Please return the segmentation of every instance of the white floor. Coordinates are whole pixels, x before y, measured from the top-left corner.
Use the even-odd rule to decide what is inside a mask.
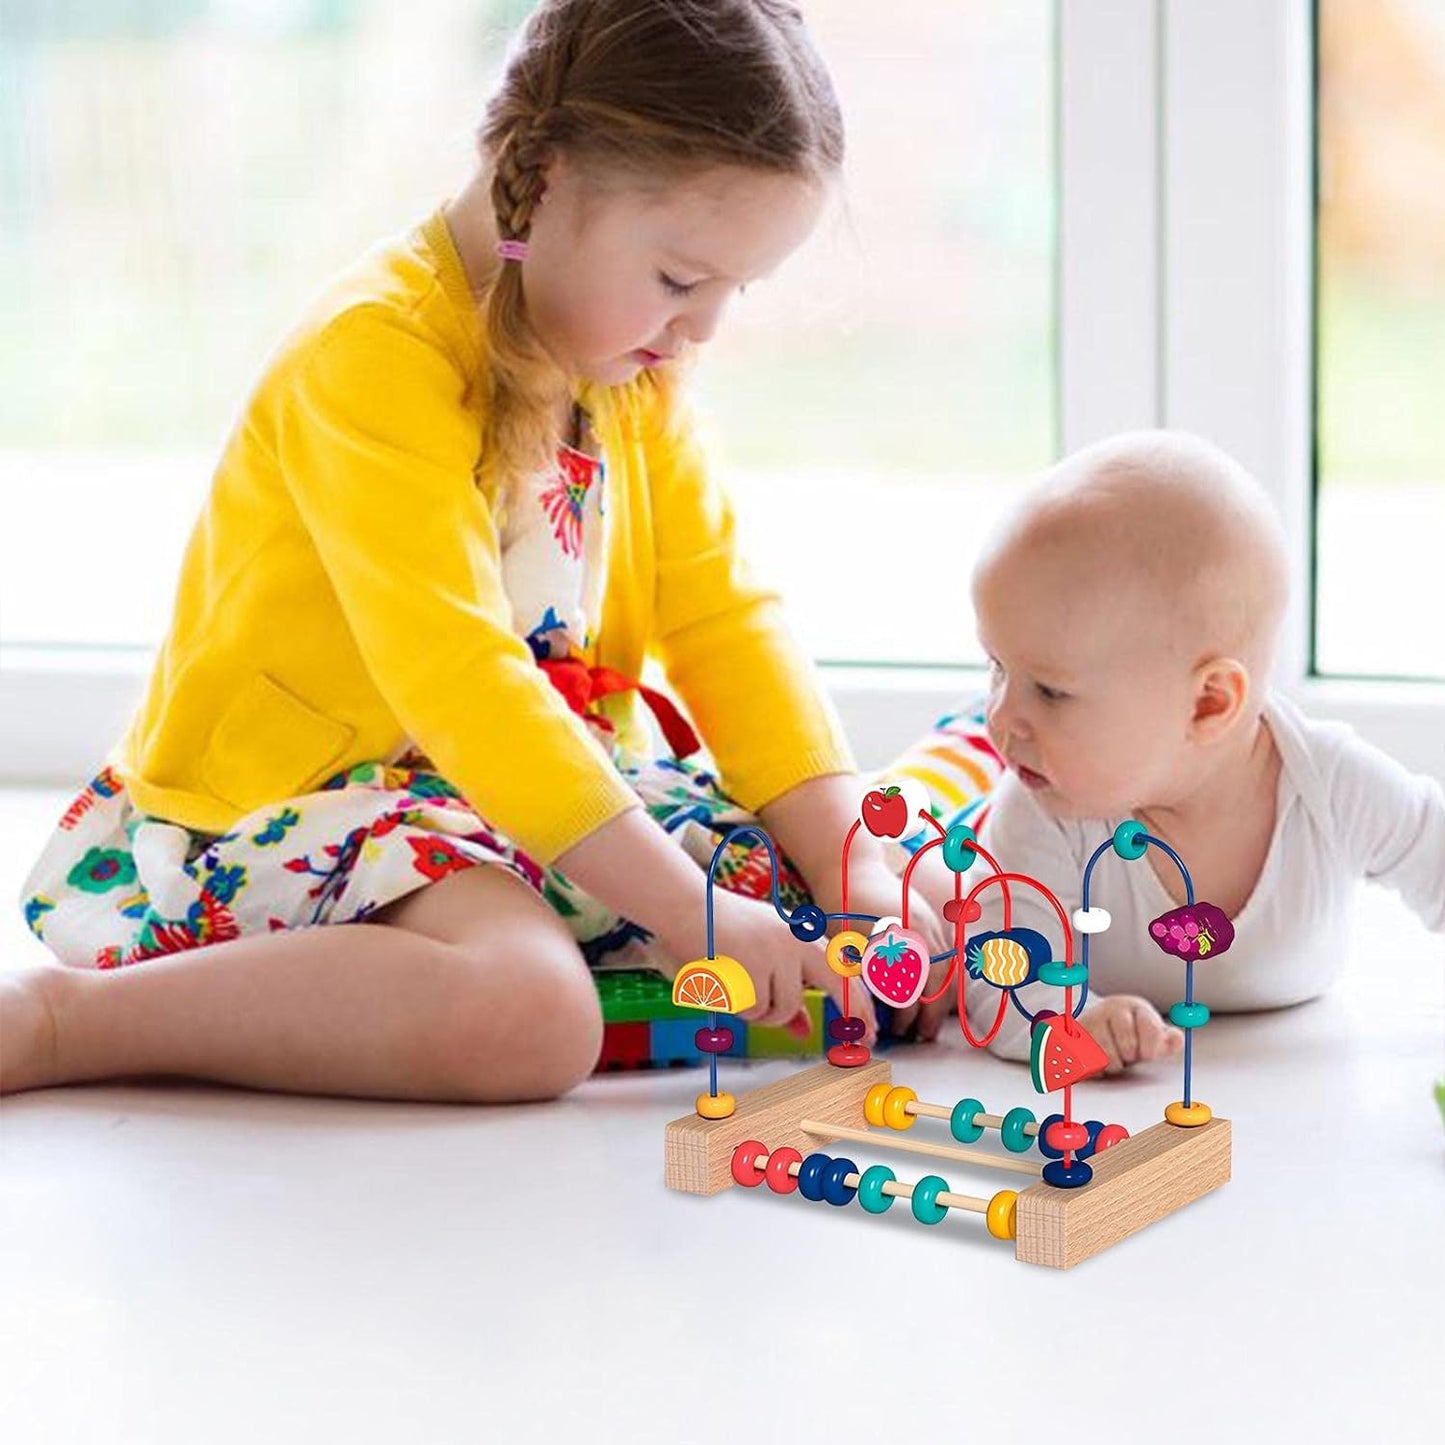
[[[1234,1180],[1225,1188],[1068,1274],[1022,1266],[970,1216],[925,1230],[900,1207],[884,1218],[734,1189],[709,1201],[665,1192],[661,1180],[663,1123],[689,1110],[701,1073],[603,1077],[554,1106],[496,1111],[303,1100],[197,1087],[69,1088],[16,1097],[0,1108],[0,1434],[11,1445],[99,1442],[408,1441],[812,1442],[838,1439],[1148,1441],[1438,1441],[1445,1400],[1445,1179],[1432,1080],[1444,1071],[1445,948],[1379,891],[1365,894],[1349,980],[1328,999],[1276,1015],[1218,1020],[1200,1038],[1195,1092],[1234,1121]],[[894,1052],[894,1074],[930,1100],[976,1095],[996,1109],[1037,1100],[1022,1071],[972,1054],[960,1044]],[[59,796],[0,792],[0,967],[40,959],[9,901]],[[1176,1092],[1172,1072],[1086,1088],[1086,1112],[1143,1128]],[[746,1087],[785,1072],[771,1064],[730,1078]]]

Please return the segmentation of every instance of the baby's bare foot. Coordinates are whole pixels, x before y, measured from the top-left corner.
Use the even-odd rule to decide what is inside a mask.
[[[0,1095],[43,1086],[53,1080],[56,1058],[56,1035],[54,1011],[51,1001],[51,985],[60,970],[51,966],[0,974]]]

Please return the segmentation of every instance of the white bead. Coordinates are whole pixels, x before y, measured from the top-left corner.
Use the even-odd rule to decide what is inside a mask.
[[[1111,916],[1108,911],[1100,907],[1080,908],[1073,911],[1072,920],[1075,928],[1082,934],[1098,934],[1107,931],[1111,924]]]

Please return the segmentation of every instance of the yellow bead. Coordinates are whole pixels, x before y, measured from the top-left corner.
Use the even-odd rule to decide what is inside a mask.
[[[1003,1190],[994,1194],[989,1201],[986,1213],[986,1222],[989,1233],[994,1237],[1003,1240],[1016,1239],[1017,1192],[1012,1190]]]
[[[918,1099],[916,1093],[910,1089],[902,1086],[890,1088],[883,1102],[882,1113],[883,1123],[889,1128],[900,1131],[906,1130],[912,1127],[916,1121],[916,1116],[906,1113],[906,1106]]]
[[[697,1113],[702,1117],[710,1119],[726,1119],[734,1113],[736,1106],[736,1100],[731,1094],[723,1092],[716,1095],[705,1093],[698,1095],[696,1102]]]
[[[880,1127],[884,1124],[883,1105],[892,1087],[888,1082],[881,1082],[872,1086],[866,1094],[863,1107],[866,1122],[876,1127]]]
[[[834,936],[827,944],[826,957],[828,965],[835,974],[844,977],[856,977],[862,972],[862,955],[868,946],[869,939],[858,931],[846,930]],[[857,951],[858,957],[856,961],[846,958],[842,951],[846,946]]]
[[[1165,1108],[1165,1119],[1172,1124],[1183,1127],[1195,1127],[1207,1123],[1212,1117],[1212,1111],[1207,1104],[1197,1102],[1187,1107],[1180,1101],[1174,1101]]]

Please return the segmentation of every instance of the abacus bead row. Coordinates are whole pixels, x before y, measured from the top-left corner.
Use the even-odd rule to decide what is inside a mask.
[[[954,1138],[961,1143],[972,1143],[981,1137],[986,1127],[998,1128],[1005,1148],[1014,1153],[1024,1153],[1030,1148],[1039,1129],[1032,1111],[1022,1107],[1013,1109],[1003,1116],[988,1114],[979,1100],[969,1098],[958,1101],[952,1109],[919,1101],[912,1090],[882,1082],[869,1089],[864,1101],[865,1120],[876,1127],[885,1126],[899,1131],[909,1129],[919,1115],[947,1120]]]
[[[731,1166],[734,1181],[750,1189],[766,1182],[775,1193],[798,1192],[810,1200],[842,1206],[856,1196],[867,1213],[884,1213],[897,1197],[909,1198],[914,1217],[929,1226],[943,1221],[950,1207],[984,1215],[987,1228],[994,1237],[1007,1240],[1016,1237],[1016,1190],[1000,1190],[986,1200],[951,1192],[945,1179],[931,1174],[913,1184],[901,1183],[887,1166],[873,1165],[860,1173],[852,1160],[815,1152],[804,1158],[795,1149],[784,1147],[769,1153],[761,1142],[749,1140],[736,1146]]]

